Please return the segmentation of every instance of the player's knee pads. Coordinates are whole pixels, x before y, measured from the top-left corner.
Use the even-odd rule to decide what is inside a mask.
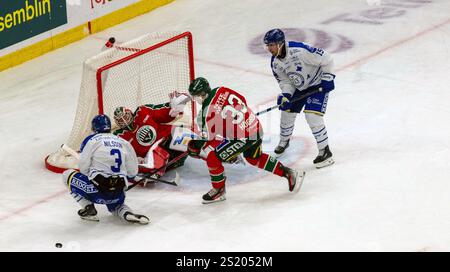
[[[71,169],[67,169],[69,170],[65,170],[62,174],[62,181],[65,186],[69,186],[71,180],[74,174],[78,172],[78,171]]]
[[[315,113],[311,113],[307,112],[309,113],[305,113],[305,118],[308,124],[312,130],[318,129],[324,127],[324,121],[323,116]]]

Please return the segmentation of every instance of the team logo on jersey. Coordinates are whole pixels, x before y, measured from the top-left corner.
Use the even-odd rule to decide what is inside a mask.
[[[156,138],[156,133],[155,129],[152,126],[148,125],[147,125],[140,127],[136,134],[136,137],[139,144],[143,146],[149,146],[153,144],[155,142]]]
[[[287,74],[291,81],[292,82],[293,82],[296,87],[297,88],[299,89],[304,85],[305,81],[304,77],[300,73],[294,72],[288,72]]]

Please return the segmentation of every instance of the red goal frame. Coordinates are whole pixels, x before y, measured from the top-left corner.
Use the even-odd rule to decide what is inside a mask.
[[[103,95],[102,77],[102,73],[106,71],[111,68],[121,64],[135,58],[173,42],[187,37],[188,47],[188,54],[189,72],[190,82],[194,81],[195,75],[194,63],[193,48],[193,40],[192,33],[187,31],[161,42],[151,46],[145,49],[127,48],[125,47],[115,46],[116,49],[130,51],[135,52],[135,53],[99,68],[96,72],[96,78],[98,101],[98,110],[99,114],[104,114]],[[45,157],[45,167],[49,170],[56,173],[61,173],[68,169],[66,168],[59,167],[51,164],[47,160],[50,155]],[[192,100],[192,121],[192,129],[195,129],[195,123],[196,103]]]

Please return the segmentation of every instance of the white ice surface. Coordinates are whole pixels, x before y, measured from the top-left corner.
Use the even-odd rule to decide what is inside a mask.
[[[359,0],[344,1],[321,0],[302,5],[296,0],[272,1],[257,0],[243,1],[220,1],[178,0],[152,12],[0,73],[0,251],[358,251],[450,251],[450,104],[450,22],[449,18],[450,2],[445,0],[420,1],[392,0],[369,1]],[[203,206],[200,198],[210,187],[206,165],[201,161],[189,159],[180,173],[182,178],[180,188],[159,184],[146,188],[135,188],[127,194],[127,202],[134,210],[150,216],[151,224],[147,226],[127,225],[99,206],[101,222],[93,223],[80,220],[75,212],[79,208],[63,186],[60,175],[45,170],[43,158],[64,143],[72,126],[80,84],[82,63],[87,57],[97,54],[105,39],[113,35],[122,42],[151,31],[189,30],[194,36],[196,75],[206,76],[214,86],[223,85],[239,90],[258,111],[271,105],[279,90],[270,70],[269,57],[251,54],[247,46],[252,39],[274,27],[316,29],[348,37],[355,45],[349,50],[334,54],[337,69],[336,90],[331,93],[326,118],[330,144],[336,162],[333,166],[319,170],[314,169],[312,162],[317,153],[315,142],[302,114],[297,119],[292,146],[282,161],[307,172],[302,190],[296,196],[289,192],[286,181],[248,166],[227,166],[227,201]],[[343,13],[356,14],[379,8],[390,9],[397,17],[379,19],[379,25],[338,22],[323,24],[326,20]],[[273,112],[261,118],[266,132],[264,150],[271,152],[278,142],[279,112]],[[314,43],[314,37],[309,35],[305,41]],[[54,246],[57,242],[64,244],[60,250]]]

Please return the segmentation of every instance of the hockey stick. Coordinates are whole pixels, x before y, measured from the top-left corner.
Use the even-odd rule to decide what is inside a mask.
[[[142,179],[128,187],[125,191],[128,191],[133,188],[139,184],[143,181],[148,180],[156,182],[159,182],[167,184],[174,186],[178,186],[178,183],[180,179],[178,172],[176,172],[176,176],[175,179],[171,180],[170,181],[157,178],[153,178],[149,176],[146,176],[150,173],[146,173],[145,175],[140,175],[138,173],[138,177],[140,177],[142,176]]]
[[[61,147],[62,149],[74,157],[79,160],[80,158],[80,157],[79,153],[74,150],[65,144],[64,143]]]
[[[180,179],[178,172],[176,172],[176,176],[174,180],[168,181],[160,179],[156,179],[148,176],[143,178],[137,182],[127,188],[126,191],[130,190],[131,189],[145,180],[151,180],[156,182],[160,182],[175,186],[178,186],[178,183]],[[148,175],[154,174],[165,167],[167,167],[173,164],[174,163],[183,156],[186,154],[184,153],[183,153],[171,160],[167,165],[154,170],[150,173],[145,173]],[[60,147],[78,160],[80,157],[79,153],[78,153],[71,148],[65,144],[64,144]]]
[[[171,160],[168,164],[152,171],[153,172],[147,173],[143,173],[147,177],[144,177],[135,183],[128,187],[126,191],[127,191],[133,188],[142,182],[146,180],[150,180],[164,183],[169,184],[174,186],[178,186],[178,183],[180,179],[178,172],[176,172],[176,176],[174,180],[168,181],[160,179],[151,178],[150,175],[154,174],[163,169],[168,167],[177,161],[181,158],[186,155],[187,152],[184,152],[179,155]],[[142,176],[142,174],[140,175],[137,176]]]
[[[293,103],[296,102],[305,98],[316,93],[318,93],[322,91],[322,88],[320,87],[315,89],[314,89],[311,91],[302,95],[299,97],[289,102]],[[280,105],[276,105],[268,108],[257,113],[256,112],[256,116],[263,114],[278,108],[280,107]]]

